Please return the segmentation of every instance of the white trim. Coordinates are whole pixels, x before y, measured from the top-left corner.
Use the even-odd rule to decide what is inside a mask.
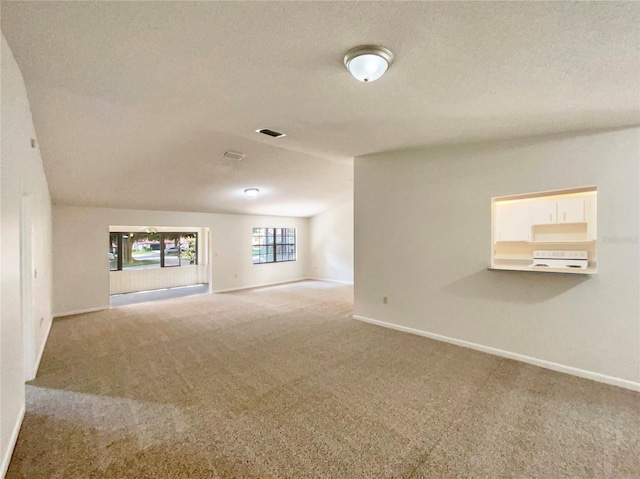
[[[7,472],[11,459],[18,437],[25,413],[25,407],[26,406],[22,405],[17,420],[15,424],[8,442],[8,446],[6,451],[3,451],[2,463],[0,465],[0,478],[4,478]]]
[[[307,280],[311,280],[329,282],[343,284],[352,285],[355,283],[352,281],[345,281],[337,280],[326,278],[312,277],[308,277]]]
[[[233,288],[221,289],[217,290],[213,290],[212,293],[216,294],[217,293],[222,293],[250,289],[265,287],[297,282],[303,281],[309,278],[298,278],[300,279],[295,279],[277,282],[269,283],[265,283],[261,284],[244,286]]]
[[[631,390],[640,392],[640,382],[631,381],[598,373],[552,362],[479,344],[453,338],[412,328],[369,318],[357,315],[353,315],[353,319],[388,328],[423,336],[432,339],[476,350],[490,354],[507,358],[530,364],[559,372],[564,373]]]
[[[28,381],[34,368],[35,348],[35,299],[34,295],[35,285],[34,241],[33,234],[34,227],[33,214],[33,196],[25,193],[21,199],[20,216],[20,311],[23,327],[23,345],[24,379]]]
[[[93,312],[106,310],[110,309],[108,306],[106,307],[88,308],[86,309],[60,313],[54,313],[53,318],[60,318],[60,317],[76,315],[81,314]]]
[[[39,368],[43,355],[45,348],[52,326],[53,321],[52,319],[48,321],[48,326],[46,331],[38,354],[35,362],[34,369],[32,372],[32,377],[27,380],[34,380],[37,375]]]

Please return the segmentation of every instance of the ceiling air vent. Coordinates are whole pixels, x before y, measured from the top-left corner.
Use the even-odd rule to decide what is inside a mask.
[[[287,135],[286,134],[278,132],[268,129],[259,129],[255,131],[275,138],[283,137]]]
[[[234,160],[238,161],[243,159],[246,155],[242,153],[229,150],[230,151],[227,151],[222,155],[224,159]]]

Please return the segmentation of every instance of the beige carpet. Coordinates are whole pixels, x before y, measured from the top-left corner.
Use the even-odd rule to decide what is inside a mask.
[[[309,281],[274,287],[137,305],[55,320],[37,379],[27,386],[27,412],[7,478],[50,479],[137,478],[640,478],[640,394],[352,320],[352,287]]]

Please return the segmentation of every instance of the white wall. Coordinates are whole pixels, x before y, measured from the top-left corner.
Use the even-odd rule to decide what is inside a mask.
[[[136,269],[110,272],[110,294],[117,294],[177,287],[201,284],[208,284],[210,275],[210,265],[206,264],[200,264],[196,265],[185,265],[178,267],[166,267],[162,268],[158,266],[154,268],[144,269]]]
[[[53,210],[53,248],[54,264],[53,311],[55,316],[108,308],[109,298],[108,234],[110,225],[143,225],[157,227],[167,226],[204,227],[210,229],[210,262],[212,269],[211,283],[213,292],[305,279],[308,254],[308,218],[300,218],[173,212],[99,208],[88,208],[54,205]],[[272,264],[252,265],[252,227],[297,227],[298,261]]]
[[[355,164],[355,315],[485,347],[527,359],[541,360],[545,366],[569,371],[633,388],[640,386],[640,276],[639,233],[640,130],[635,128],[582,135],[561,135],[504,142],[390,152],[357,158]],[[487,270],[490,260],[490,197],[582,186],[598,186],[598,275],[588,276]],[[389,296],[389,304],[383,304],[382,296]]]
[[[25,403],[24,390],[25,376],[33,376],[51,324],[51,202],[39,150],[31,147],[31,139],[36,137],[24,83],[19,69],[5,40],[2,35],[1,56],[1,229],[0,239],[1,277],[0,304],[0,461],[0,477],[4,476],[24,412]],[[25,349],[24,327],[21,314],[21,210],[24,196],[30,197],[31,206],[32,263],[38,274],[32,281],[29,288],[33,306],[30,343]],[[23,353],[31,350],[32,371],[25,371]]]
[[[353,223],[353,201],[310,218],[310,242],[309,277],[340,282],[353,283],[353,250],[354,246]]]

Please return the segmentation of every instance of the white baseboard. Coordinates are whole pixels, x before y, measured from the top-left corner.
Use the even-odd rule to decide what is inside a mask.
[[[237,291],[242,290],[259,288],[263,287],[280,285],[284,284],[293,283],[306,280],[308,278],[298,278],[300,279],[295,279],[277,282],[259,284],[243,286],[239,287],[222,289],[217,290],[213,290],[212,293],[221,293]]]
[[[53,317],[56,318],[81,314],[99,311],[108,310],[110,306],[105,306],[107,307],[87,308],[89,309],[78,310],[66,312],[58,313],[54,313]]]
[[[8,469],[11,459],[17,440],[24,417],[25,413],[25,406],[23,405],[20,411],[16,422],[10,435],[6,450],[2,451],[2,461],[0,464],[0,479],[4,478]]]
[[[432,339],[476,350],[486,353],[522,362],[547,369],[580,377],[615,386],[640,392],[640,383],[606,375],[528,356],[449,337],[416,329],[377,320],[357,315],[353,315],[354,319],[380,326],[426,337]]]
[[[354,283],[353,281],[349,282],[350,281],[344,281],[331,279],[327,278],[313,277],[308,277],[307,280],[311,280],[329,282],[342,284],[353,285]]]

